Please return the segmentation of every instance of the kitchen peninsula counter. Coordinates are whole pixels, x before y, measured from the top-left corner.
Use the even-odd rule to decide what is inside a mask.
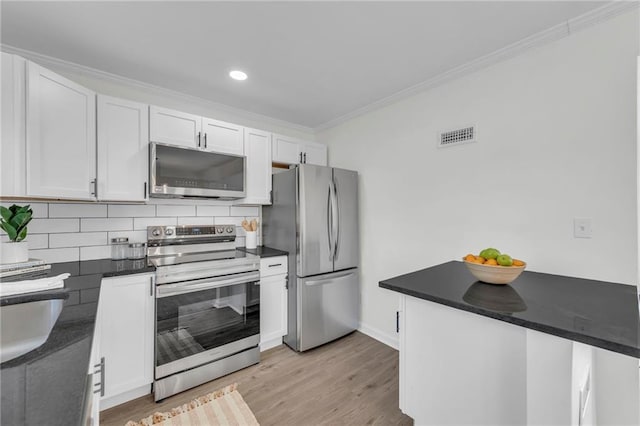
[[[495,285],[479,282],[459,260],[446,263],[381,281],[378,286],[400,293],[398,312],[400,408],[418,424],[432,425],[449,424],[533,425],[550,424],[640,424],[640,378],[638,367],[640,352],[638,297],[635,286],[526,271],[509,285]]]
[[[21,356],[0,364],[0,376],[2,400],[0,421],[4,425],[78,425],[82,423],[83,407],[86,399],[87,381],[101,282],[104,277],[153,272],[155,268],[147,266],[146,260],[133,261],[129,260],[113,261],[107,259],[86,261],[54,263],[46,275],[50,277],[69,272],[71,276],[64,281],[64,288],[9,296],[0,298],[0,305],[5,306],[39,300],[58,298],[65,299],[64,306],[46,342],[38,348]],[[2,279],[3,283],[24,279],[17,276]]]

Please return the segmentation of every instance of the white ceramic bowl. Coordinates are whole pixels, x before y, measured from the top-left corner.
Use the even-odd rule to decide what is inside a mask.
[[[483,282],[493,284],[508,284],[512,282],[523,272],[526,267],[526,263],[522,266],[508,266],[510,267],[480,264],[467,261],[463,259],[465,264],[474,277]]]

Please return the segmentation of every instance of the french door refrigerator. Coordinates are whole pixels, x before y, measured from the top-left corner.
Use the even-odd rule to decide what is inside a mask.
[[[355,330],[358,325],[360,299],[358,266],[359,255],[357,188],[357,172],[329,167],[301,164],[294,168],[273,175],[273,196],[272,205],[263,207],[263,242],[266,246],[288,251],[288,332],[284,339],[285,343],[296,351],[304,351],[341,337]]]

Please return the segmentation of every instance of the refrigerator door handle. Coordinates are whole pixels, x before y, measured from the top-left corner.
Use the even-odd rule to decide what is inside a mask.
[[[332,214],[333,212],[333,196],[332,191],[333,189],[331,183],[328,190],[327,207],[327,231],[329,250],[329,261],[333,262],[334,259],[334,255],[333,251],[334,247],[333,236],[332,229],[333,231],[333,221],[334,219]]]
[[[337,186],[333,178],[331,184],[333,187],[332,214],[332,225],[333,249],[333,260],[335,261],[338,255],[338,245],[340,228],[339,223],[339,205],[337,193]]]

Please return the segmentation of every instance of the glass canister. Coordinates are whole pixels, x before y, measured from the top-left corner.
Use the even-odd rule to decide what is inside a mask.
[[[143,259],[146,255],[146,244],[144,243],[130,243],[128,246],[129,250],[128,257],[130,259]]]
[[[124,237],[118,238],[111,238],[111,260],[120,260],[127,259],[128,251],[128,238]]]

